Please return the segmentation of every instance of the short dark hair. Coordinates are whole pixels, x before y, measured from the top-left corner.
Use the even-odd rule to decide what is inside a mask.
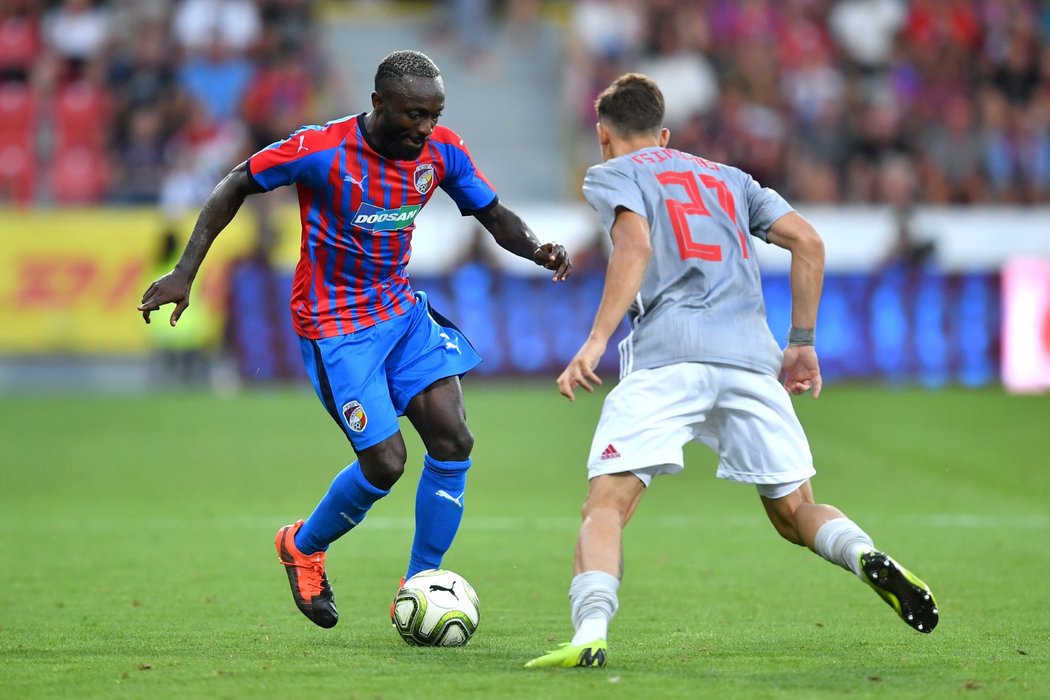
[[[426,78],[435,78],[441,75],[436,64],[427,56],[419,51],[409,50],[401,50],[390,54],[380,63],[375,74],[374,85],[375,91],[381,94],[387,94],[395,83],[408,76],[414,76]]]
[[[595,101],[595,108],[599,121],[607,127],[624,136],[643,133],[657,134],[662,127],[665,107],[664,98],[660,89],[653,80],[640,73],[628,73],[619,77],[602,92]]]

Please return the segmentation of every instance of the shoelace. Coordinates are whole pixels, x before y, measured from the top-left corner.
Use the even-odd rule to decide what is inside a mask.
[[[282,564],[286,566],[299,568],[302,572],[300,575],[305,581],[310,590],[316,589],[319,594],[323,590],[324,566],[322,558],[310,559],[307,563],[287,562],[282,560]]]

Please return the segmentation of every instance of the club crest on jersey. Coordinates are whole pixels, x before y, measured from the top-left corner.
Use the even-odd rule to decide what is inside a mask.
[[[394,231],[404,229],[411,226],[422,205],[406,205],[396,209],[381,209],[371,204],[363,203],[354,215],[352,225],[366,230],[377,231]]]
[[[367,424],[367,416],[362,406],[358,401],[354,400],[347,403],[342,407],[342,412],[345,419],[350,430],[357,432],[362,432],[365,428]]]
[[[433,164],[419,164],[415,169],[413,177],[415,188],[420,194],[424,195],[428,193],[433,186],[435,179],[435,170]]]

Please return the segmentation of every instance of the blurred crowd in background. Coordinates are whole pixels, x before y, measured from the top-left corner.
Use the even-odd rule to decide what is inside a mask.
[[[561,3],[526,0],[448,0],[438,4],[466,51],[462,70],[483,65],[486,32],[546,11],[567,20],[565,90],[573,142],[591,144],[594,95],[624,70],[643,70],[665,86],[673,146],[742,167],[793,200],[809,202],[1050,203],[1050,2],[1043,0],[585,0]],[[1,0],[0,5],[0,202],[27,204],[159,204],[173,216],[195,207],[235,160],[287,134],[299,125],[341,116],[344,106],[320,110],[317,101],[337,90],[321,49],[317,2],[310,0]],[[566,167],[580,166],[593,157],[591,148]]]
[[[0,4],[0,201],[28,204],[160,204],[172,218],[198,206],[230,166],[254,150],[285,136],[298,126],[313,119],[326,76],[310,0],[3,0]]]
[[[667,87],[667,119],[673,146],[741,167],[797,202],[1044,203],[1050,201],[1050,2],[1033,0],[646,0],[579,0],[573,7],[573,93],[581,129],[593,129],[592,97],[623,70],[642,70]]]

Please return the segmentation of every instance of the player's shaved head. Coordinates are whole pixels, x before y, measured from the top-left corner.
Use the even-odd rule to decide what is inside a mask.
[[[618,78],[597,97],[595,107],[599,122],[606,127],[625,137],[641,134],[658,135],[662,128],[664,113],[664,97],[656,83],[646,76],[638,73],[627,73]]]
[[[411,76],[431,79],[440,77],[440,72],[436,64],[427,56],[420,52],[412,50],[401,50],[390,54],[379,64],[374,81],[374,90],[381,95],[385,95],[398,88],[404,79]]]

